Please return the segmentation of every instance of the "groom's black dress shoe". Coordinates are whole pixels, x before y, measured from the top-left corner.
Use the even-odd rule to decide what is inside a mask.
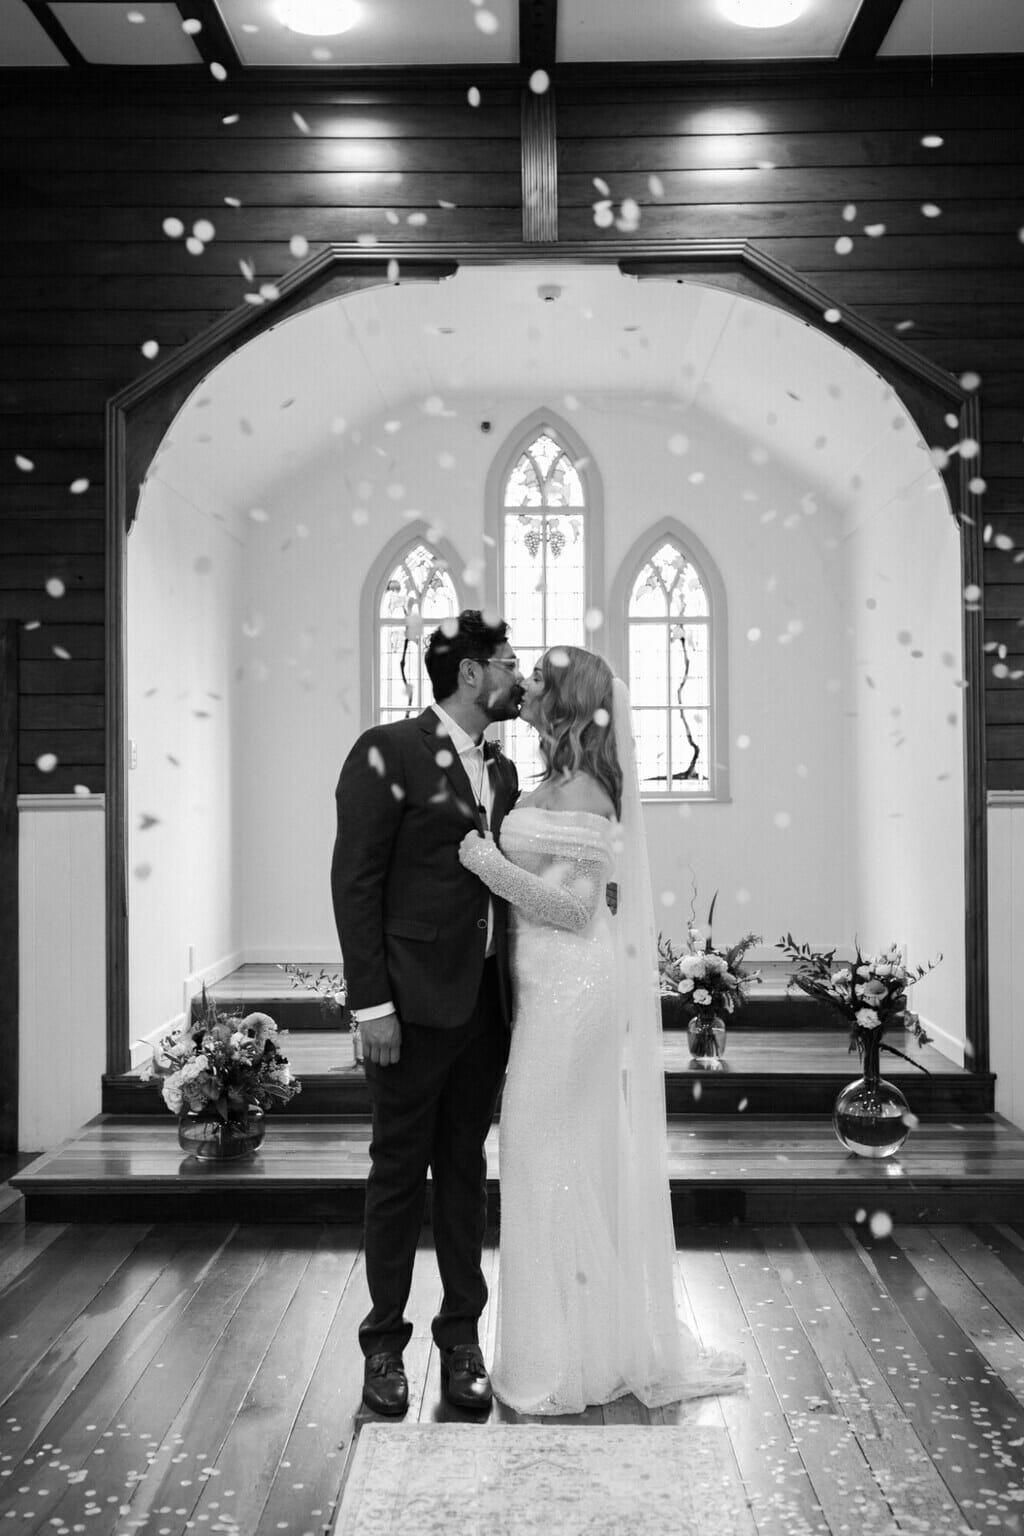
[[[366,1406],[379,1414],[390,1417],[398,1417],[405,1414],[408,1408],[408,1383],[401,1354],[390,1352],[380,1352],[368,1356],[365,1361],[364,1372],[363,1401]]]
[[[481,1351],[477,1345],[458,1345],[440,1351],[440,1364],[443,1394],[450,1405],[472,1411],[489,1408],[492,1402],[492,1389]]]

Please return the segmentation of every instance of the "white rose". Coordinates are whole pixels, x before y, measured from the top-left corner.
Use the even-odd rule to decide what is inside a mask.
[[[709,1006],[712,1001],[711,995],[706,989],[701,988],[694,991],[693,996],[693,1002],[698,1006]]]
[[[691,978],[687,977],[683,977],[677,984],[677,989],[678,993],[685,995],[693,991],[695,984]]]
[[[862,1027],[869,1028],[876,1027],[880,1022],[878,1013],[874,1009],[867,1007],[863,1007],[858,1010],[856,1014],[856,1020]]]
[[[680,970],[684,976],[706,976],[706,963],[703,955],[686,955],[680,962]]]

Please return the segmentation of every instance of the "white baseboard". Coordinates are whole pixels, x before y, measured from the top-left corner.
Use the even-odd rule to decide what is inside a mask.
[[[265,947],[247,948],[244,953],[244,963],[272,965],[290,963],[306,966],[322,966],[328,970],[340,971],[342,966],[341,957],[337,946],[331,949],[327,946],[278,946],[274,948]]]
[[[182,1010],[184,1017],[189,1015],[192,1000],[202,989],[203,985],[213,985],[246,962],[247,952],[239,949],[205,966],[183,979]]]
[[[186,1014],[182,1013],[132,1041],[130,1047],[130,1069],[134,1070],[149,1060],[153,1050],[165,1036],[176,1032],[185,1023]]]
[[[929,1045],[958,1067],[965,1066],[965,1042],[957,1039],[925,1016],[920,1014],[920,1021],[930,1038]]]

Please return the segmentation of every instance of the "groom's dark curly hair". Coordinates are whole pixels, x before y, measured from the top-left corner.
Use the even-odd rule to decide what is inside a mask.
[[[454,694],[458,686],[458,671],[462,660],[471,659],[486,663],[508,639],[508,624],[499,618],[496,623],[488,622],[481,611],[468,609],[461,612],[456,621],[446,619],[430,636],[424,658],[425,666],[431,681],[435,700],[440,703]]]

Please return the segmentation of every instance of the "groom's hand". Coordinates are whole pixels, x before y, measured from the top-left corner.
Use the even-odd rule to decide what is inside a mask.
[[[359,1027],[363,1045],[364,1059],[383,1066],[397,1064],[400,1058],[401,1036],[401,1027],[397,1013],[393,1012],[381,1017],[362,1021]]]

